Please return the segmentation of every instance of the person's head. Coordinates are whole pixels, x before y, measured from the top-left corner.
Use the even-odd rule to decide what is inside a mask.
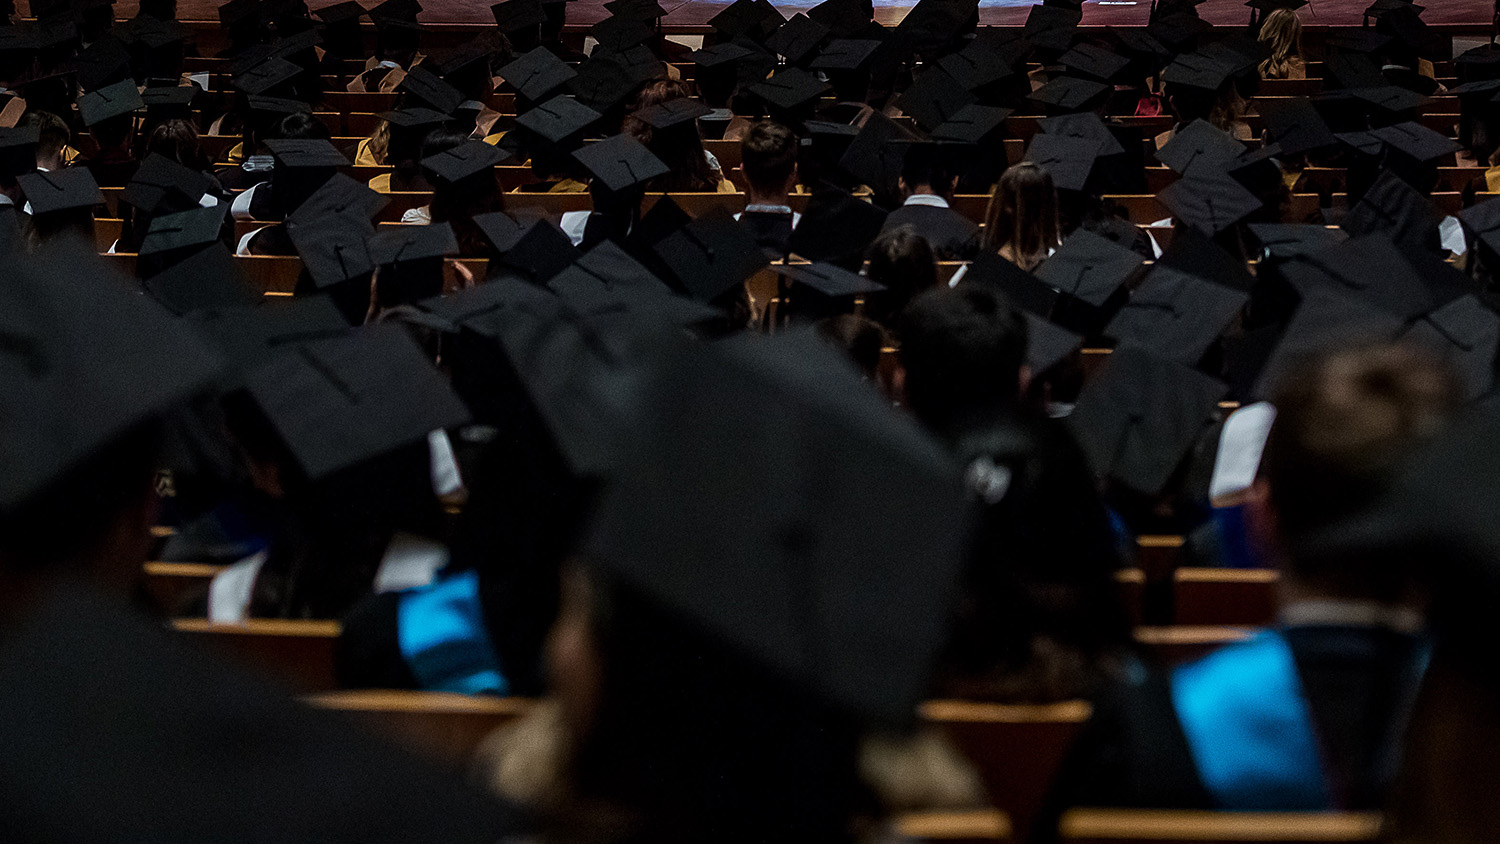
[[[433,189],[429,210],[432,221],[452,223],[462,256],[488,255],[492,248],[480,229],[473,221],[474,216],[504,209],[504,194],[493,168],[486,168],[480,172],[453,182],[429,176]],[[443,128],[430,132],[422,144],[421,158],[425,159],[455,148],[469,141],[468,134],[458,129]]]
[[[1396,600],[1406,597],[1411,572],[1378,566],[1319,558],[1317,564],[1302,558],[1297,549],[1327,528],[1366,510],[1389,488],[1399,463],[1448,422],[1463,400],[1459,381],[1447,366],[1424,351],[1404,345],[1360,345],[1315,356],[1289,371],[1271,395],[1277,413],[1263,455],[1259,475],[1248,499],[1254,536],[1268,554],[1281,561],[1288,575],[1310,590],[1338,595]]]
[[[815,324],[815,330],[824,340],[843,351],[869,380],[877,380],[882,350],[888,345],[889,336],[881,325],[869,319],[851,314],[842,314],[823,319]]]
[[[125,150],[130,146],[135,127],[134,115],[129,113],[100,121],[89,127],[90,133],[102,151],[117,150]]]
[[[1289,73],[1291,60],[1300,58],[1302,54],[1302,29],[1300,21],[1295,12],[1284,8],[1278,8],[1268,14],[1262,22],[1258,40],[1264,44],[1271,54],[1259,66],[1260,75],[1265,78],[1283,78]]]
[[[1020,314],[999,295],[979,285],[960,285],[955,288],[938,288],[919,295],[900,316],[898,333],[907,407],[930,429],[951,441],[967,430],[984,427],[1019,404],[1028,376],[1024,371],[1028,327]]]
[[[37,168],[53,171],[61,169],[64,165],[63,152],[70,139],[70,132],[65,122],[58,116],[49,112],[33,111],[26,114],[25,125],[35,126],[38,130],[38,141],[36,149]]]
[[[752,126],[741,142],[742,168],[752,196],[756,198],[774,198],[782,202],[796,185],[798,140],[794,132],[786,126],[770,121],[760,121]]]
[[[696,120],[688,120],[666,128],[656,129],[632,116],[627,116],[622,125],[623,132],[636,138],[667,166],[671,168],[671,172],[651,181],[648,190],[663,191],[711,192],[717,189],[719,178],[708,162]],[[647,84],[637,97],[633,112],[690,96],[688,90],[680,81],[662,79]]]
[[[911,145],[903,159],[899,186],[902,194],[907,196],[926,193],[946,197],[951,196],[957,182],[957,175],[947,154],[940,145],[933,143]]]
[[[283,117],[276,124],[271,138],[289,140],[327,140],[331,138],[331,133],[326,125],[309,112],[294,112]]]
[[[889,325],[906,307],[913,298],[939,284],[936,259],[929,242],[908,225],[902,225],[882,232],[869,248],[867,274],[868,279],[884,286],[886,291],[867,296],[865,313],[878,322]]]
[[[1045,168],[1030,162],[1022,162],[1008,168],[997,183],[992,193],[986,214],[985,249],[1005,252],[1007,258],[1029,272],[1042,262],[1060,241],[1059,226],[1058,196],[1051,176]]]
[[[164,121],[156,126],[148,136],[145,150],[147,154],[160,154],[188,168],[200,171],[206,171],[213,165],[202,147],[199,134],[191,122],[180,118],[175,118]]]

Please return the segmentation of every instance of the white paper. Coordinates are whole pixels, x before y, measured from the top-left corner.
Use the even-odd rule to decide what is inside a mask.
[[[207,91],[209,88],[210,73],[206,71],[198,73],[189,74],[187,78],[191,82],[197,85],[202,90]]]
[[[970,264],[964,264],[958,268],[948,282],[949,288],[956,287],[966,274]]]
[[[1268,436],[1276,415],[1276,409],[1268,402],[1259,402],[1241,408],[1230,415],[1223,426],[1210,485],[1210,500],[1217,499],[1244,491],[1254,483]]]
[[[432,431],[428,436],[432,486],[435,494],[440,497],[446,496],[463,489],[463,482],[450,439],[443,429]]]
[[[246,619],[255,581],[268,556],[267,551],[261,551],[235,563],[216,574],[211,581],[209,590],[208,619],[215,623],[243,623]]]
[[[392,539],[375,577],[374,591],[378,593],[399,591],[430,585],[436,573],[449,561],[449,550],[442,544],[427,538],[407,533],[397,533]]]
[[[219,203],[219,199],[210,193],[204,193],[199,200],[200,207],[207,208],[211,208],[216,207]]]
[[[1467,250],[1466,239],[1459,219],[1451,215],[1447,215],[1439,225],[1442,248],[1457,255],[1465,254]]]

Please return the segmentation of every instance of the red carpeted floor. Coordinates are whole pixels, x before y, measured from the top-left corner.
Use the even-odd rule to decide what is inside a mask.
[[[1489,24],[1495,8],[1492,0],[1427,0],[1424,21],[1435,24]],[[1083,4],[1085,25],[1143,25],[1147,18],[1150,0],[1088,0]],[[424,0],[423,21],[450,23],[488,23],[494,21],[488,7],[497,0]],[[1357,25],[1370,0],[1313,0],[1299,13],[1306,24]],[[670,13],[664,22],[669,24],[702,25],[731,0],[661,0]],[[1018,25],[1023,23],[1032,5],[1041,0],[981,0],[981,22],[990,25]],[[1249,21],[1243,0],[1207,0],[1198,8],[1203,18],[1219,25],[1238,25]],[[570,23],[589,25],[607,16],[602,0],[578,0],[570,4]],[[220,0],[180,0],[179,11],[182,20],[214,20]],[[915,0],[876,0],[877,19],[889,25],[898,22]],[[813,6],[816,0],[772,0],[788,14]],[[126,18],[134,13],[134,0],[123,0],[115,5],[117,13]],[[330,0],[308,0],[313,8],[331,4]],[[364,0],[368,7],[376,4],[371,0]]]

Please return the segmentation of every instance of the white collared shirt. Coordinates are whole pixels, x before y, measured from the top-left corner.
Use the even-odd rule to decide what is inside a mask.
[[[949,204],[943,197],[933,194],[913,194],[906,199],[902,206],[926,206],[944,208],[950,208]]]

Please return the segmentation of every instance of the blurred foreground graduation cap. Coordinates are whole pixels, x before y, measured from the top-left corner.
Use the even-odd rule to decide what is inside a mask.
[[[222,244],[215,244],[197,252],[143,281],[142,286],[151,297],[173,312],[180,315],[206,309],[249,307],[260,303],[264,297],[251,286],[242,271],[236,266],[234,258]]]
[[[0,128],[0,174],[12,180],[19,176],[36,170],[36,159],[35,152],[39,139],[39,130],[36,126],[11,128],[7,127]]]
[[[1156,356],[1190,366],[1197,363],[1250,299],[1247,293],[1190,275],[1175,268],[1163,265],[1154,267],[1105,329],[1105,333],[1117,339],[1121,348],[1132,347],[1145,348]]]
[[[1216,417],[1217,405],[1227,391],[1225,384],[1184,365],[1157,357],[1143,349],[1127,347],[1115,350],[1083,388],[1067,421],[1097,473],[1145,495],[1159,495],[1190,449]]]
[[[773,338],[736,338],[667,356],[651,373],[646,417],[626,441],[627,464],[613,476],[585,543],[585,554],[646,596],[831,707],[886,723],[908,724],[925,689],[931,660],[946,636],[945,622],[968,530],[967,506],[956,472],[938,446],[878,398],[835,351],[805,333]]]
[[[1084,338],[1030,312],[1022,312],[1027,325],[1027,346],[1025,362],[1033,375],[1041,375],[1081,348]]]
[[[1101,306],[1142,268],[1142,260],[1138,254],[1086,229],[1079,229],[1065,239],[1054,254],[1043,263],[1036,273],[1038,279],[1048,285],[1096,307]]]
[[[618,192],[641,186],[647,181],[669,173],[670,169],[636,139],[628,135],[623,134],[585,145],[572,155],[596,178],[612,191]]]
[[[1270,396],[1282,376],[1301,364],[1312,355],[1360,343],[1390,341],[1401,331],[1404,321],[1399,317],[1329,286],[1319,286],[1302,290],[1302,300],[1277,345],[1262,369],[1255,387],[1255,398]]]
[[[401,327],[380,325],[366,327],[345,337],[317,340],[297,345],[292,353],[276,357],[247,376],[247,388],[309,479],[316,480],[411,443],[424,440],[434,430],[460,425],[469,419],[467,410],[429,360]]]
[[[1472,400],[1490,391],[1494,383],[1497,352],[1500,352],[1500,315],[1474,295],[1464,295],[1421,317],[1401,338],[1427,348],[1448,362],[1459,375],[1463,385],[1466,400]]]
[[[500,68],[497,74],[503,79],[522,97],[532,102],[539,102],[577,76],[577,71],[557,57],[552,51],[543,46],[539,46]]]
[[[1031,273],[990,251],[984,251],[969,266],[960,281],[965,285],[983,285],[1002,295],[1007,303],[1022,311],[1046,318],[1053,312],[1058,299],[1058,292],[1039,280]]]
[[[1440,219],[1426,196],[1418,192],[1392,171],[1387,170],[1381,175],[1344,219],[1341,226],[1355,236],[1379,232],[1387,234],[1404,248],[1417,251],[1434,249],[1438,244],[1437,226]]]
[[[0,476],[0,513],[11,511],[133,427],[206,390],[219,373],[219,355],[157,305],[132,291],[132,285],[89,252],[55,247],[33,258],[14,257],[7,262],[6,283],[0,286],[0,322],[7,340],[0,352],[0,383],[4,409],[0,416],[0,453],[6,469]]]

